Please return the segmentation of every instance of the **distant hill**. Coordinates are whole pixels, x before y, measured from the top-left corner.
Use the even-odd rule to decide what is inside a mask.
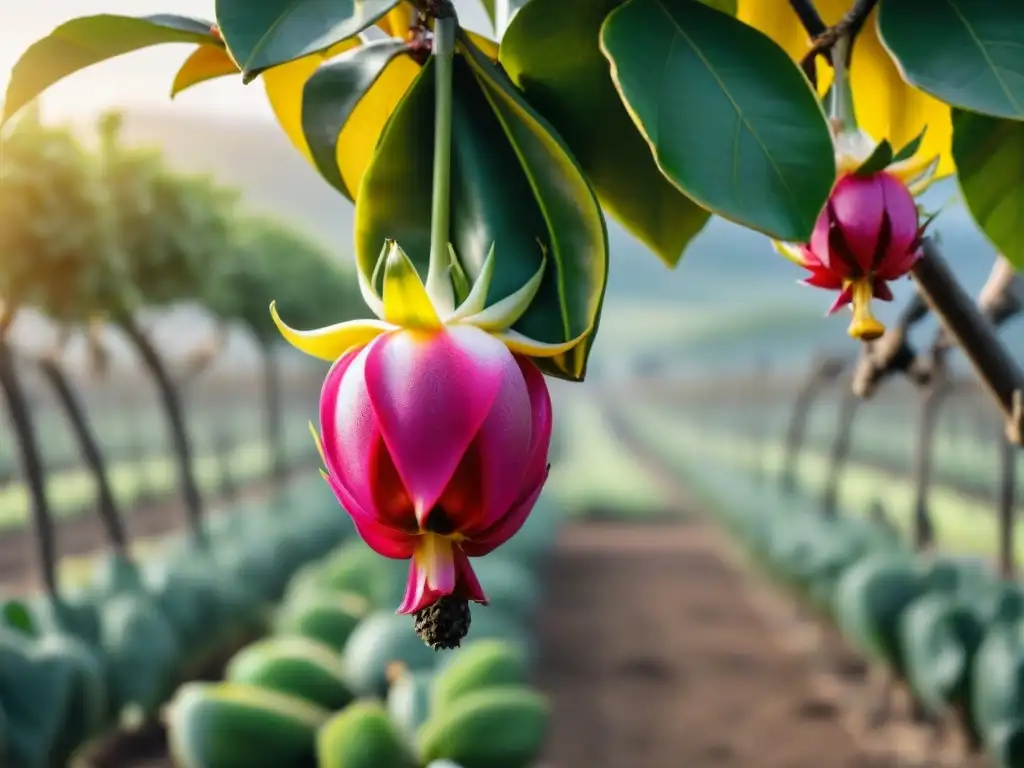
[[[666,320],[681,310],[730,321],[743,341],[730,347],[720,335],[716,343],[699,344],[691,338],[679,345],[694,356],[730,357],[730,348],[744,360],[756,353],[801,356],[812,346],[830,342],[844,344],[845,316],[826,323],[819,320],[831,300],[828,293],[796,285],[802,272],[773,253],[766,237],[721,220],[713,220],[695,241],[676,270],[669,270],[615,223],[609,225],[612,264],[607,299],[609,318],[617,316],[612,308],[643,306],[648,314],[644,322],[649,326],[663,309]],[[247,119],[229,120],[174,111],[173,107],[162,111],[128,111],[123,129],[129,143],[160,146],[172,164],[187,170],[211,173],[226,184],[239,186],[252,209],[274,213],[309,232],[346,263],[350,260],[353,208],[311,169],[273,122]],[[994,252],[956,202],[941,214],[937,226],[954,269],[972,294],[981,287],[990,267]],[[193,311],[177,312],[173,321],[177,340],[190,335],[182,332],[183,324],[198,330],[205,324]],[[957,194],[949,181],[932,190],[926,202],[934,208]],[[610,346],[599,341],[594,358],[620,354],[619,334],[608,332]],[[880,311],[883,318],[892,317],[910,290],[909,280],[896,285],[897,303]],[[746,331],[740,321],[733,322],[738,314],[748,319]]]

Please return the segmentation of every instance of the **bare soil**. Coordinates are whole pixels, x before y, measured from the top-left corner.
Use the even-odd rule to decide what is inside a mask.
[[[750,602],[743,575],[722,558],[719,536],[703,524],[692,522],[674,525],[576,524],[565,531],[548,579],[547,601],[540,627],[542,658],[537,682],[552,697],[555,711],[546,768],[767,768],[895,768],[895,762],[865,754],[842,725],[838,706],[817,694],[810,657],[783,649]]]

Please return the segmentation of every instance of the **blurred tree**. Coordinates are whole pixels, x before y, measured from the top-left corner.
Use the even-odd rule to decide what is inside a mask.
[[[265,436],[272,453],[275,479],[282,480],[287,472],[280,357],[281,338],[269,314],[269,304],[276,300],[280,314],[301,327],[317,327],[363,316],[367,311],[359,293],[354,273],[344,270],[339,261],[331,258],[319,245],[282,223],[266,218],[254,217],[237,220],[232,248],[226,251],[216,284],[209,294],[209,307],[216,315],[239,323],[249,331],[261,354],[265,420]]]
[[[56,591],[56,558],[50,506],[45,479],[45,470],[32,413],[15,368],[15,356],[8,333],[19,310],[25,305],[64,310],[55,314],[62,320],[76,313],[76,289],[83,273],[90,274],[96,263],[103,262],[102,272],[118,270],[117,252],[111,248],[102,183],[86,152],[67,130],[42,127],[35,110],[30,110],[0,142],[0,295],[4,301],[0,317],[0,379],[19,448],[20,463],[31,500],[32,517],[39,543],[42,575],[45,587],[52,596]],[[110,484],[104,458],[74,389],[55,356],[42,361],[43,370],[67,412],[84,457],[97,482],[99,511],[112,546],[123,552],[127,541]]]
[[[204,300],[211,285],[224,284],[215,277],[231,247],[231,220],[238,202],[237,191],[216,185],[206,177],[179,175],[168,170],[158,152],[126,149],[121,144],[121,115],[112,113],[102,117],[99,127],[101,172],[109,198],[116,247],[123,257],[124,271],[111,271],[104,275],[119,278],[109,292],[102,278],[93,284],[91,295],[99,301],[96,310],[118,325],[137,350],[145,367],[151,373],[167,417],[186,511],[194,537],[202,540],[203,501],[193,468],[192,450],[183,408],[181,392],[160,352],[138,321],[137,312],[144,307],[165,307],[181,301]]]

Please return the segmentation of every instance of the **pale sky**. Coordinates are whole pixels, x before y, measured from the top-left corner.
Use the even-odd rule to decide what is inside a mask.
[[[84,70],[51,87],[41,99],[45,116],[56,119],[92,113],[114,106],[166,106],[215,114],[271,115],[259,80],[245,87],[240,79],[226,78],[202,84],[170,101],[169,90],[175,73],[190,51],[189,45],[167,44],[131,53]],[[213,20],[214,0],[0,0],[0,98],[5,90],[11,68],[27,47],[69,18],[103,13],[142,15],[170,12]],[[463,25],[480,31],[487,22],[477,0],[462,0],[457,3]]]

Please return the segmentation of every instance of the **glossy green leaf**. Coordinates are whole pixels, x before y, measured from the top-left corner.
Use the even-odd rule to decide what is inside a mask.
[[[216,0],[216,17],[222,35],[230,51],[242,70],[244,82],[249,82],[266,69],[325,49],[360,32],[370,26],[398,4],[398,0],[259,0]]]
[[[704,4],[721,12],[732,16],[736,16],[738,5],[738,0],[701,0]]]
[[[879,8],[878,22],[881,39],[897,61],[906,80],[913,85],[955,106],[986,114],[1024,121],[1024,3],[1018,0],[885,0]]]
[[[622,0],[531,0],[517,15],[503,37],[500,49],[500,62],[532,106],[552,122],[579,161],[606,211],[672,267],[678,262],[690,240],[702,229],[711,215],[680,192],[659,170],[650,150],[623,105],[611,77],[609,65],[599,49],[600,27],[607,15],[622,4]]]
[[[953,154],[957,168],[959,184],[968,208],[981,229],[1017,270],[1024,269],[1024,167],[1024,122],[1000,119],[960,110],[953,110]]]
[[[496,15],[495,0],[480,0],[486,14],[493,27],[496,28]]]
[[[927,125],[919,134],[898,151],[895,153],[892,163],[898,163],[911,159],[918,151],[927,132]]]
[[[391,60],[409,50],[404,40],[389,39],[372,42],[349,51],[321,66],[305,84],[302,99],[302,129],[316,167],[329,183],[344,194],[351,196],[342,177],[337,160],[339,138],[354,109],[378,80]]]
[[[888,140],[883,139],[875,148],[870,156],[856,169],[855,174],[862,176],[869,176],[883,170],[893,162],[894,156],[892,147]]]
[[[598,202],[571,154],[546,122],[529,108],[501,70],[472,48],[463,47],[455,59],[450,240],[469,280],[476,282],[493,243],[495,250],[495,268],[487,303],[493,304],[520,289],[538,269],[546,249],[549,265],[534,303],[512,328],[541,342],[566,342],[594,328],[599,317],[607,274],[607,237]],[[434,68],[429,61],[391,118],[366,173],[356,203],[356,254],[358,268],[369,277],[386,238],[396,239],[424,276],[430,249],[430,209],[434,112]],[[589,340],[561,357],[536,361],[550,374],[575,381],[584,378]]]
[[[53,84],[78,71],[105,60],[147,47],[165,43],[221,44],[212,33],[210,22],[183,16],[168,14],[137,17],[104,14],[73,19],[64,23],[25,51],[12,69],[3,105],[1,124]]]
[[[823,110],[805,77],[780,47],[762,33],[695,0],[629,0],[608,16],[601,30],[601,49],[612,64],[612,75],[624,101],[647,140],[663,173],[699,204],[717,214],[781,240],[806,241],[836,177],[833,145]]]

